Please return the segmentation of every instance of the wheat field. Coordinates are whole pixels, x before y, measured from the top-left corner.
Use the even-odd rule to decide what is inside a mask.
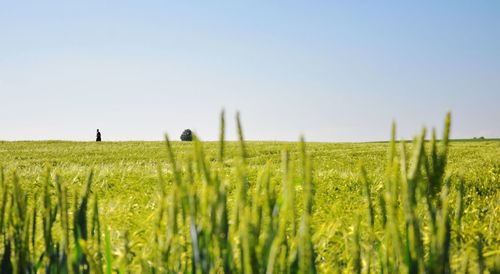
[[[356,143],[270,142],[245,142],[239,125],[240,142],[224,141],[224,117],[221,115],[221,142],[175,142],[170,140],[155,142],[75,142],[53,141],[0,142],[1,189],[0,194],[0,251],[2,273],[320,273],[500,273],[500,140],[449,140],[450,118],[445,121],[444,135],[438,138],[431,132],[422,132],[413,140],[399,142],[394,129],[391,142]]]

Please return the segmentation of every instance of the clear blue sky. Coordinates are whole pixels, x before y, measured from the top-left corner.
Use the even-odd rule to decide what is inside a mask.
[[[246,138],[254,140],[297,140],[302,132],[310,141],[363,141],[388,139],[392,119],[398,123],[400,137],[410,138],[424,125],[441,129],[445,113],[451,109],[453,116],[453,138],[464,138],[477,136],[500,137],[500,1],[486,1],[90,1],[0,1],[0,140],[40,139],[93,140],[96,127],[102,130],[104,140],[161,140],[165,131],[177,139],[183,129],[192,128],[205,140],[217,139],[219,110],[226,108],[229,138],[235,138],[234,116],[236,109],[241,111]]]

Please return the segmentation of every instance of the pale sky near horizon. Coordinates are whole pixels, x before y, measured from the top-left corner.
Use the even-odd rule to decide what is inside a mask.
[[[162,140],[165,132],[177,140],[184,128],[191,128],[205,140],[217,140],[219,111],[226,108],[227,132],[229,139],[235,139],[234,112],[240,110],[246,140],[297,140],[302,133],[309,141],[363,141],[388,140],[393,119],[398,123],[398,136],[409,139],[424,126],[436,126],[440,133],[445,113],[451,109],[453,118],[452,138],[500,137],[500,1],[157,1],[0,1],[0,140],[94,140],[96,128],[101,129],[104,140]]]

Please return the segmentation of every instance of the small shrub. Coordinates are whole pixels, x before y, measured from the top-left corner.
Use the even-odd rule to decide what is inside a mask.
[[[185,129],[187,130],[184,130],[180,137],[181,141],[192,141],[193,137],[192,136],[192,131],[189,129]]]

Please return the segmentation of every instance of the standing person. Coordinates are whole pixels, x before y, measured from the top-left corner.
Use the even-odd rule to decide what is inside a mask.
[[[97,129],[96,142],[101,142],[101,134],[99,130],[100,129]]]

